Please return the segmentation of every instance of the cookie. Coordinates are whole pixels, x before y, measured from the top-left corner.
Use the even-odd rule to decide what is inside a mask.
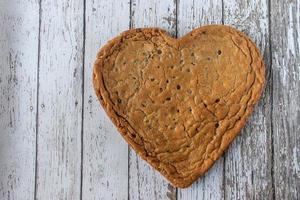
[[[125,32],[108,42],[100,51],[94,64],[93,77],[94,89],[102,106],[123,137],[142,159],[146,161],[163,175],[176,187],[184,188],[189,186],[208,170],[223,153],[245,125],[246,121],[260,97],[265,83],[265,71],[263,59],[254,43],[244,34],[233,28],[221,25],[211,25],[195,29],[181,38],[177,39],[173,38],[163,30],[156,28],[133,29]]]

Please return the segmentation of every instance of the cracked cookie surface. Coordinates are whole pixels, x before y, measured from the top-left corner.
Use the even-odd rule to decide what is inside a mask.
[[[134,29],[124,32],[119,36],[110,41],[98,53],[93,72],[93,82],[96,93],[103,107],[124,138],[137,153],[170,181],[175,187],[186,187],[190,185],[200,176],[207,171],[226,149],[245,124],[246,120],[251,113],[254,105],[259,100],[265,81],[265,71],[262,57],[255,45],[249,38],[242,33],[230,27],[221,25],[212,25],[195,29],[183,37],[178,39],[173,38],[164,31],[156,28]]]

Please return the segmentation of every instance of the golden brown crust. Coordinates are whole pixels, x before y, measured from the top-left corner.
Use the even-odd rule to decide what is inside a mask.
[[[208,170],[223,153],[244,126],[248,117],[251,113],[254,105],[260,98],[265,81],[265,72],[263,60],[256,46],[247,36],[233,28],[221,25],[211,25],[195,29],[180,39],[175,39],[169,36],[165,31],[156,28],[134,29],[124,32],[119,36],[108,42],[99,52],[94,66],[93,77],[94,88],[101,104],[124,138],[135,151],[170,181],[174,186],[183,188],[187,187]]]

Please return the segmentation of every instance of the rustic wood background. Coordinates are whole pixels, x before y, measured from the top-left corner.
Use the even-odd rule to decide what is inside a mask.
[[[106,200],[139,199],[151,200],[158,199],[175,199],[186,200],[209,199],[270,199],[287,200],[300,199],[300,4],[300,0],[174,0],[0,0],[0,199],[7,200],[38,199],[42,200],[75,199],[102,199]],[[156,26],[166,29],[173,35],[179,37],[201,25],[214,23],[231,25],[248,34],[260,48],[265,60],[267,71],[267,83],[264,94],[247,125],[225,154],[204,177],[187,189],[175,189],[135,154],[122,139],[101,108],[95,96],[91,83],[92,66],[97,50],[108,40],[128,28]]]

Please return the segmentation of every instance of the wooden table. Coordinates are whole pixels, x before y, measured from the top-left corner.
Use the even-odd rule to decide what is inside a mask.
[[[84,199],[143,199],[147,200],[162,199],[194,200],[199,199],[289,199],[300,199],[300,4],[299,0],[260,0],[254,1],[228,0],[48,0],[0,0],[0,199],[46,199]],[[156,26],[166,29],[173,35],[179,37],[201,25],[214,23],[231,25],[248,34],[260,48],[265,60],[267,84],[262,98],[246,127],[224,155],[205,176],[187,189],[177,189],[173,187],[136,155],[123,140],[100,107],[91,85],[92,65],[98,50],[108,40],[128,28]]]

